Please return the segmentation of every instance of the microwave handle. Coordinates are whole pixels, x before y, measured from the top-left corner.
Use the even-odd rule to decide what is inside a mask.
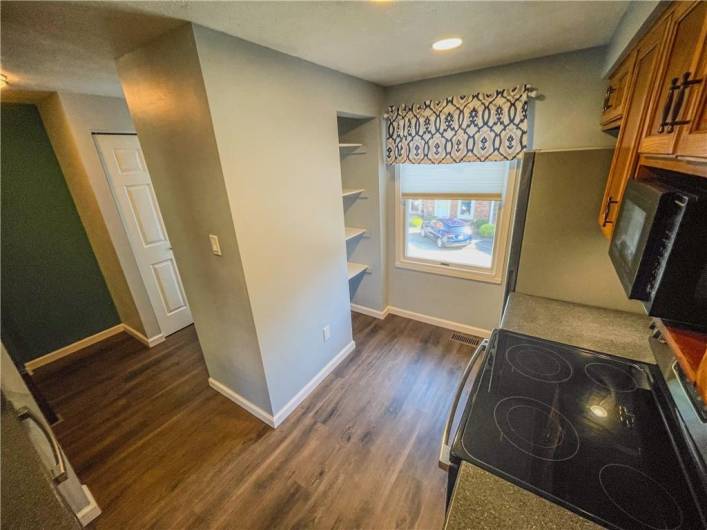
[[[662,233],[658,241],[652,252],[655,252],[654,264],[647,279],[646,285],[647,301],[653,298],[655,289],[664,269],[667,255],[672,247],[676,236],[676,231],[689,202],[689,197],[679,193],[672,198],[673,204],[677,205],[677,210],[665,220],[668,222],[662,226]]]

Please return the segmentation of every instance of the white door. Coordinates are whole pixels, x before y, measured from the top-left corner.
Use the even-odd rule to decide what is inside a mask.
[[[185,327],[193,322],[172,250],[137,136],[124,134],[95,134],[96,141],[117,205],[150,300],[156,314],[162,333],[166,336]]]

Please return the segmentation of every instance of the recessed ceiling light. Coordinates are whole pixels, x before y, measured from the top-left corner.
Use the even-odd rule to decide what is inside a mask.
[[[603,407],[599,405],[594,405],[590,406],[590,411],[596,416],[600,418],[606,418],[608,415],[608,411]]]
[[[0,88],[4,87],[8,84],[7,77],[5,74],[0,74]]]
[[[449,38],[440,40],[433,43],[432,47],[436,50],[446,50],[453,49],[459,47],[462,43],[462,38]]]

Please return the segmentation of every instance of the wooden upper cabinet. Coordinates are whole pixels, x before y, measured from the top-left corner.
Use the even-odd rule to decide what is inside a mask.
[[[707,23],[703,23],[702,34],[700,40],[697,44],[697,68],[691,78],[694,83],[690,89],[692,93],[685,105],[686,113],[684,117],[678,117],[678,120],[683,119],[686,123],[680,126],[676,154],[680,156],[699,157],[707,157]],[[702,1],[703,19],[707,20],[705,13],[705,5]]]
[[[647,33],[635,48],[633,66],[630,82],[631,90],[628,96],[619,134],[598,219],[602,232],[607,238],[611,237],[621,201],[628,181],[634,175],[638,159],[638,144],[647,114],[648,103],[654,90],[656,76],[660,62],[662,45],[667,27],[667,20],[663,19]]]
[[[626,105],[630,89],[631,75],[636,54],[633,51],[614,71],[609,78],[609,83],[605,93],[602,110],[601,122],[602,128],[607,129],[614,128],[620,125]]]
[[[685,145],[691,152],[691,156],[707,156],[707,147],[696,145],[703,136],[702,131],[706,128],[704,112],[704,49],[706,25],[707,2],[677,2],[667,16],[668,24],[668,35],[666,52],[663,59],[658,80],[658,88],[649,108],[649,117],[640,146],[640,153],[672,155],[681,155],[677,150],[679,136],[683,136]],[[702,98],[702,108],[698,109],[699,103],[698,96]],[[689,131],[686,135],[682,134],[683,130]],[[696,120],[695,113],[700,113]]]

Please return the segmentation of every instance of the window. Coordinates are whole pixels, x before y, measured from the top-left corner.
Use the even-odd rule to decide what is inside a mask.
[[[510,209],[504,206],[512,203],[510,195],[513,185],[515,162],[475,162],[470,163],[431,165],[401,164],[396,167],[396,187],[400,206],[396,215],[396,265],[400,267],[499,283],[501,279],[510,220]]]

